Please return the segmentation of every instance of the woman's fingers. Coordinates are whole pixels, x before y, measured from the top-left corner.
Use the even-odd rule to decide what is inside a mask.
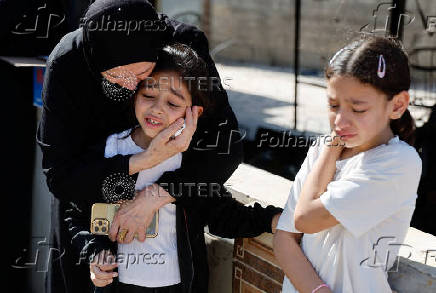
[[[119,219],[119,228],[118,233],[116,237],[117,242],[121,244],[131,243],[134,239],[136,234],[139,241],[144,242],[146,235],[146,230],[152,219],[154,215],[154,210],[149,208],[143,208],[146,207],[150,207],[150,202],[145,202],[146,198],[150,198],[159,196],[158,192],[160,192],[158,188],[150,186],[142,190],[135,198],[132,202],[128,209],[124,210],[119,210],[117,215]],[[142,194],[142,196],[138,195]]]
[[[91,264],[100,268],[101,270],[106,271],[112,270],[117,267],[118,263],[117,265],[115,257],[110,250],[101,250],[100,253],[95,256]]]
[[[134,236],[136,233],[136,229],[132,231],[132,229],[131,231],[130,229],[125,237],[124,242],[122,242],[127,244],[132,242],[134,238]]]
[[[118,265],[117,263],[111,263],[113,264],[109,264],[97,265],[101,271],[108,272],[112,272],[116,267],[117,269]],[[116,277],[115,275],[114,277]],[[116,272],[115,273],[116,275]]]
[[[192,136],[195,132],[197,127],[198,119],[200,115],[203,111],[203,107],[199,106],[195,106],[191,107],[187,107],[185,117],[186,128],[188,132],[191,139]]]
[[[171,137],[175,135],[175,134],[183,125],[184,119],[182,118],[178,118],[178,119],[165,129],[160,132],[153,140],[157,138],[159,139],[160,138],[165,142],[169,141]]]
[[[137,237],[138,241],[143,242],[146,240],[146,231],[145,226],[140,226],[138,229],[136,239]]]
[[[120,220],[119,211],[118,211],[115,216],[111,224],[111,226],[109,232],[109,238],[113,241],[115,241],[117,237],[118,232],[120,227]]]
[[[198,115],[199,111],[198,106],[194,106],[192,110],[190,106],[186,108],[185,121],[186,126],[182,133],[172,141],[169,141],[167,145],[171,145],[175,148],[177,152],[181,152],[186,151],[189,147],[192,137],[195,132],[197,127]]]
[[[104,287],[112,283],[113,281],[113,279],[109,280],[102,280],[96,279],[91,277],[91,279],[93,283],[96,287]]]
[[[91,277],[90,275],[91,280],[95,286],[100,287],[104,287],[112,283],[113,282],[113,278],[107,279],[102,279],[98,278],[94,272],[91,272]]]
[[[113,278],[118,276],[118,272],[107,271],[103,271],[99,265],[95,264],[91,264],[90,267],[90,275],[91,279],[95,286],[102,287],[103,287],[113,282]]]
[[[196,125],[198,117],[198,110],[192,109],[197,107],[195,106],[193,107],[187,107],[186,110],[185,119],[186,127],[184,132],[190,136],[192,137],[192,136],[196,129]],[[194,113],[195,112],[196,112],[197,118],[195,118]]]
[[[109,280],[113,278],[114,277],[118,276],[118,273],[116,272],[108,271],[104,271],[101,269],[100,269],[99,265],[92,265],[92,267],[91,271],[95,276],[96,279],[103,280]]]
[[[168,192],[157,184],[153,184],[138,192],[133,200],[125,208],[121,207],[116,214],[110,232],[111,241],[112,240],[123,244],[132,242],[137,233],[139,241],[144,241],[146,236],[146,230],[151,223],[156,212],[162,205],[162,200],[167,200],[171,198]]]

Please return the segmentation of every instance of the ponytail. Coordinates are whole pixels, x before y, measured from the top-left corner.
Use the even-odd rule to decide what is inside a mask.
[[[408,109],[406,109],[406,110],[403,114],[400,119],[391,120],[390,125],[391,128],[394,134],[399,136],[400,139],[406,142],[410,145],[413,146],[415,141],[415,122]]]

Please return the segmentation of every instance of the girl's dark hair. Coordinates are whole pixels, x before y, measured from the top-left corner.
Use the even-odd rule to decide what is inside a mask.
[[[391,38],[381,37],[364,37],[349,44],[337,52],[330,61],[325,71],[325,76],[328,80],[334,76],[347,76],[357,78],[361,83],[369,84],[386,95],[389,101],[396,95],[403,91],[408,91],[410,87],[411,82],[408,57],[400,42]],[[415,122],[407,108],[400,119],[391,120],[390,126],[394,134],[398,135],[400,139],[413,146],[414,140]],[[380,54],[385,61],[385,73],[383,77],[378,76]]]
[[[175,72],[180,75],[182,80],[188,88],[192,98],[192,105],[203,106],[203,112],[202,116],[207,114],[211,107],[211,99],[208,97],[211,90],[209,76],[207,66],[203,59],[192,49],[188,46],[180,43],[174,43],[164,47],[160,53],[155,67],[153,71],[156,72]],[[140,88],[146,80],[139,84],[139,88]]]

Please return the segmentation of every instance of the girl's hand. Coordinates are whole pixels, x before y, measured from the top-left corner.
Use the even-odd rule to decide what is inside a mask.
[[[130,243],[134,238],[137,233],[137,239],[142,242],[146,240],[146,231],[152,220],[156,211],[162,206],[168,203],[176,201],[175,199],[168,194],[163,188],[156,184],[148,186],[138,193],[133,200],[125,204],[121,205],[115,216],[109,232],[109,238],[113,241],[117,240],[120,243]]]
[[[95,286],[100,287],[104,287],[113,282],[113,278],[118,276],[118,273],[112,271],[117,267],[117,263],[115,261],[115,257],[111,254],[110,250],[104,250],[94,257],[94,258],[90,265],[90,276],[91,280]]]
[[[335,130],[332,130],[328,139],[325,140],[325,144],[331,148],[336,149],[342,150],[344,148],[345,144],[345,142],[341,140],[341,138],[340,136],[336,134]]]
[[[178,153],[186,151],[190,144],[193,135],[196,130],[198,118],[202,111],[202,107],[198,106],[191,107],[187,107],[186,110],[185,121],[183,118],[179,118],[166,129],[162,131],[153,139],[145,152],[143,152],[143,169],[148,169],[164,161]],[[184,121],[186,126],[180,135],[174,138],[172,138],[177,131],[182,127]]]
[[[334,130],[333,130],[330,135],[330,136],[325,138],[324,142],[326,145],[325,152],[330,156],[332,156],[335,157],[337,161],[341,156],[341,155],[345,148],[345,142],[341,140],[340,136],[338,136]]]

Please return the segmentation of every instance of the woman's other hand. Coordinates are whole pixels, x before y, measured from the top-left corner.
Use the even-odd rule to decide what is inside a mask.
[[[115,216],[109,232],[109,238],[113,241],[117,240],[120,243],[130,243],[134,238],[136,233],[137,239],[142,242],[146,240],[146,232],[148,227],[152,221],[155,213],[158,209],[164,205],[175,201],[175,199],[169,195],[170,194],[157,184],[153,184],[148,186],[138,193],[133,200],[121,205]]]

